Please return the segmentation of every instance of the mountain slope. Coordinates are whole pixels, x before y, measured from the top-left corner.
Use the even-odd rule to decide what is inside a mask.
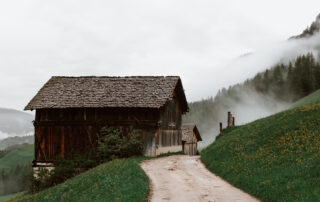
[[[33,115],[31,114],[16,110],[3,108],[0,108],[0,139],[12,136],[20,136],[25,135],[32,132],[33,131],[33,127],[32,123],[33,119]]]
[[[20,164],[24,164],[31,163],[32,159],[33,161],[34,153],[34,145],[22,145],[9,151],[4,157],[0,158],[0,170],[4,169],[8,170],[15,167],[16,165]]]
[[[320,89],[311,94],[299,100],[289,107],[292,108],[308,105],[312,105],[315,104],[320,103]]]
[[[0,150],[5,150],[9,147],[10,147],[23,144],[34,144],[34,137],[33,135],[29,135],[27,136],[17,137],[19,136],[10,137],[3,139],[0,140]]]
[[[243,82],[222,89],[212,98],[196,102],[190,104],[190,112],[184,116],[184,122],[193,122],[197,124],[204,141],[200,143],[206,146],[214,140],[219,130],[219,122],[226,123],[226,115],[229,110],[235,115],[236,120],[236,124],[244,124],[260,118],[268,116],[286,109],[294,102],[320,88],[320,55],[316,54],[320,51],[320,39],[319,35],[320,25],[320,15],[318,15],[315,21],[303,33],[284,42],[280,45],[272,48],[261,55],[258,52],[242,56],[240,60],[232,65],[244,69],[249,66],[250,71],[255,71],[260,68],[264,68],[259,73]]]
[[[289,38],[292,39],[296,39],[309,37],[314,35],[318,33],[319,33],[320,29],[320,13],[316,18],[316,20],[306,29],[299,35]]]
[[[210,170],[236,186],[264,201],[318,201],[320,196],[320,117],[320,104],[311,105],[285,111],[263,119],[242,126],[226,129],[223,133],[216,141],[201,152],[201,156],[203,161]]]
[[[28,189],[30,176],[32,171],[31,162],[33,159],[34,153],[34,149],[33,145],[19,145],[10,149],[8,153],[4,153],[0,158],[0,196],[8,195],[27,190]]]

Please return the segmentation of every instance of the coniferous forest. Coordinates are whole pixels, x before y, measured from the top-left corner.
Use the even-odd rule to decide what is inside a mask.
[[[294,63],[290,63],[286,65],[282,64],[276,66],[271,69],[258,74],[252,79],[247,81],[242,85],[245,87],[251,87],[255,89],[258,93],[268,94],[272,94],[278,99],[286,101],[294,101],[303,97],[307,95],[320,88],[320,66],[312,53],[306,55],[300,56],[296,59]]]
[[[290,104],[320,88],[320,71],[319,56],[315,56],[311,53],[297,57],[294,61],[285,64],[281,63],[271,68],[257,74],[252,78],[240,84],[221,89],[214,98],[205,99],[201,101],[190,103],[190,112],[184,118],[184,122],[195,122],[200,130],[201,133],[205,135],[211,133],[218,134],[218,126],[219,122],[224,121],[226,116],[227,111],[234,110],[239,105],[245,105],[244,103],[250,105],[250,100],[254,99],[262,105],[272,105],[276,103],[286,103],[288,107]]]

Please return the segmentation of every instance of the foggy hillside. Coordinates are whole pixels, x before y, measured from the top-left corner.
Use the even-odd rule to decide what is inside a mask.
[[[34,144],[34,137],[33,135],[29,135],[27,136],[17,137],[19,136],[10,137],[3,139],[0,140],[0,150],[5,150],[13,146],[21,145],[26,144]]]
[[[300,34],[296,36],[290,38],[290,39],[294,39],[305,38],[316,35],[320,30],[320,14],[319,14],[316,19],[311,25],[311,26],[306,29]]]
[[[3,139],[9,137],[29,135],[33,132],[33,127],[32,122],[34,118],[32,114],[30,114],[20,111],[11,109],[1,108],[0,109],[0,139]]]
[[[288,108],[294,101],[307,95],[320,88],[320,67],[319,63],[320,41],[320,14],[310,27],[297,36],[292,37],[278,47],[272,47],[267,51],[262,54],[258,53],[252,53],[241,56],[232,65],[254,72],[258,72],[255,76],[241,83],[221,89],[215,96],[207,99],[189,104],[190,108],[190,112],[184,116],[184,122],[192,122],[196,123],[204,140],[200,144],[200,148],[205,146],[214,141],[215,137],[219,132],[219,122],[223,122],[223,127],[226,127],[227,113],[230,110],[235,117],[236,125],[244,124],[252,121],[281,111]]]

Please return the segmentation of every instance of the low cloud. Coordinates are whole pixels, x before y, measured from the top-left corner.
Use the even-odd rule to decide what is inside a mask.
[[[287,109],[292,103],[292,98],[289,97],[285,100],[278,100],[272,91],[266,94],[258,93],[254,88],[249,85],[242,88],[237,88],[233,91],[231,91],[232,95],[226,95],[222,97],[220,101],[215,103],[213,119],[211,123],[202,124],[203,139],[204,141],[199,144],[200,149],[214,141],[216,136],[219,134],[219,122],[222,122],[224,127],[226,127],[227,119],[227,112],[230,111],[235,117],[236,125],[242,125]],[[298,56],[309,53],[313,53],[319,60],[320,41],[318,32],[314,36],[301,39],[293,39],[269,46],[252,53],[244,55],[235,60],[226,67],[226,73],[224,76],[229,80],[235,81],[234,84],[239,83],[238,79],[242,77],[244,81],[251,78],[256,74],[281,63],[286,63],[293,62]],[[239,75],[241,71],[243,74]]]
[[[231,84],[234,84],[252,77],[257,73],[263,71],[276,65],[280,63],[287,63],[290,61],[294,61],[297,56],[306,54],[311,52],[318,57],[320,48],[320,42],[319,38],[320,36],[320,32],[311,37],[299,39],[293,39],[277,43],[271,44],[267,46],[259,48],[253,52],[244,55],[239,57],[231,62],[227,65],[225,67],[226,72],[225,75],[229,80],[236,81]],[[226,87],[225,85],[220,87]]]

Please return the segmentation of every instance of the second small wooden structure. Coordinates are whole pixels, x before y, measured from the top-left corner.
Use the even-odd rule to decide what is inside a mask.
[[[182,150],[185,154],[192,155],[197,155],[197,143],[198,141],[202,141],[200,134],[195,124],[183,124],[181,128],[182,132]]]

